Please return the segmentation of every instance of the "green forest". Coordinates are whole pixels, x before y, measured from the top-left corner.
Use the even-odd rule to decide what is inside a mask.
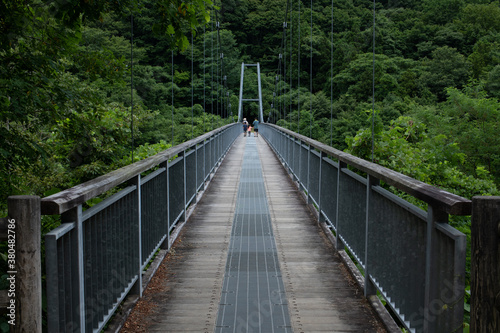
[[[374,1],[362,0],[319,0],[308,2],[293,0],[229,0],[222,2],[206,0],[46,0],[0,0],[0,210],[5,217],[7,196],[19,194],[46,196],[88,180],[237,120],[241,63],[260,63],[265,121],[277,124],[357,156],[374,162],[469,199],[476,195],[500,195],[500,5],[498,1],[478,0],[394,0]],[[256,73],[249,70],[245,75],[245,95],[257,95]],[[455,218],[449,223],[466,234],[470,235],[470,218]],[[257,103],[245,105],[243,116],[252,119],[258,115]],[[375,147],[372,153],[372,127]]]

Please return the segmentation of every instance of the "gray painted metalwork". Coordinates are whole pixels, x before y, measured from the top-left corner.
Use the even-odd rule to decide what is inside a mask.
[[[263,116],[262,91],[261,86],[260,63],[254,64],[248,64],[242,63],[241,69],[240,88],[239,98],[238,117],[238,122],[242,122],[243,118],[243,102],[250,101],[259,102],[259,122],[264,123]],[[243,97],[244,75],[245,67],[257,67],[258,94],[258,99],[244,99]]]
[[[63,210],[61,214],[63,224],[45,236],[46,248],[48,332],[99,332],[112,316],[123,299],[130,293],[142,294],[141,273],[162,243],[171,244],[171,233],[182,219],[186,219],[187,207],[196,203],[197,192],[204,189],[205,183],[213,174],[240,132],[240,125],[232,124],[170,149],[155,156],[120,169],[121,174],[130,175],[117,183],[115,173],[103,176],[98,179],[43,199],[48,206]],[[84,202],[124,182],[130,185],[85,211],[78,200],[64,199],[91,192]],[[151,171],[147,177],[142,177],[141,173]],[[106,185],[114,182],[114,186]]]
[[[407,329],[411,332],[448,332],[459,330],[462,324],[465,275],[465,261],[466,239],[465,235],[448,225],[448,214],[455,210],[457,215],[468,214],[468,200],[450,194],[369,162],[364,161],[292,132],[274,125],[264,124],[259,131],[268,142],[282,162],[305,192],[320,208],[320,219],[324,219],[336,236],[338,250],[347,249],[356,259],[367,276],[365,280],[365,295],[373,295],[379,291]],[[428,203],[428,210],[424,211],[384,189],[379,183],[378,175],[386,182]],[[368,173],[368,177],[362,177],[358,173]],[[465,208],[456,208],[451,204]]]
[[[281,276],[276,244],[274,238],[261,165],[257,150],[255,137],[246,139],[245,160],[242,167],[240,181],[224,279],[215,332],[292,332],[284,285]]]

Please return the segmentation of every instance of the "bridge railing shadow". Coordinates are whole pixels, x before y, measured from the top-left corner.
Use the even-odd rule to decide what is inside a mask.
[[[231,124],[169,149],[158,154],[41,200],[41,212],[46,215],[61,215],[62,225],[45,235],[46,251],[48,322],[48,332],[87,332],[100,331],[110,319],[122,301],[129,293],[142,295],[142,272],[159,248],[169,248],[175,237],[175,229],[186,220],[192,207],[240,132],[240,126]],[[84,210],[85,203],[110,190],[117,192],[88,209]]]
[[[405,327],[412,332],[451,332],[459,329],[463,326],[465,282],[466,236],[448,224],[448,215],[471,215],[471,201],[439,189],[378,165],[353,156],[298,134],[271,124],[262,124],[260,131],[306,196],[309,202],[317,209],[320,220],[325,222],[334,235],[337,249],[341,251],[347,250],[356,260],[364,276],[364,292],[367,297],[376,296],[378,291]],[[427,212],[393,194],[381,186],[383,182],[427,203]]]

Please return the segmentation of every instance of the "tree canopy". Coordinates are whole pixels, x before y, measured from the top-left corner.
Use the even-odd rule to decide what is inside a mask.
[[[374,160],[378,163],[467,198],[477,195],[499,195],[500,171],[500,143],[498,135],[500,120],[500,5],[498,1],[470,0],[376,1],[374,32],[372,1],[356,0],[337,2],[322,0],[307,2],[280,0],[97,0],[0,0],[0,177],[1,209],[5,214],[6,198],[14,194],[33,194],[44,196],[103,174],[138,159],[143,158],[235,120],[237,110],[241,62],[261,64],[264,119],[367,159],[371,159],[371,120],[375,119]],[[256,73],[248,70],[245,77],[245,94],[257,95]],[[257,104],[248,103],[243,115],[250,119],[258,115]],[[467,234],[471,220],[456,220],[453,225]]]

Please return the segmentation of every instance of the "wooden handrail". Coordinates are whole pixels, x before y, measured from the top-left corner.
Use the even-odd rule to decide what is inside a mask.
[[[234,124],[228,124],[198,137],[194,139],[190,140],[145,159],[126,166],[86,182],[44,198],[41,201],[41,211],[42,215],[56,215],[61,214],[123,183],[137,175],[150,169],[155,166],[167,161],[171,158],[222,131],[229,127],[236,125]]]
[[[472,205],[470,200],[448,192],[400,173],[379,165],[341,151],[320,142],[294,132],[272,124],[265,124],[296,138],[312,147],[349,165],[409,194],[427,203],[435,208],[452,215],[471,215]]]

